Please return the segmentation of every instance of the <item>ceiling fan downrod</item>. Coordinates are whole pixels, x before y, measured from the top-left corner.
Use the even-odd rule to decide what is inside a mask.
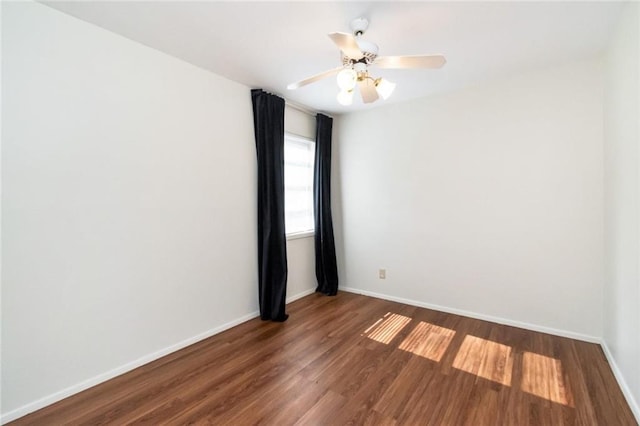
[[[367,29],[369,24],[368,20],[365,18],[355,18],[350,22],[350,26],[355,37],[359,37],[363,35]]]

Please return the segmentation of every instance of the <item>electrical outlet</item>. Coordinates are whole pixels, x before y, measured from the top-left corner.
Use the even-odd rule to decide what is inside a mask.
[[[386,269],[379,269],[379,279],[386,279]]]

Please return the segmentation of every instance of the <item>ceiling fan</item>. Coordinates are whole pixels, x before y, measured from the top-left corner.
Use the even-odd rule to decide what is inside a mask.
[[[293,90],[337,74],[337,81],[340,91],[337,96],[338,102],[343,105],[350,105],[353,101],[353,96],[356,85],[358,87],[364,103],[372,103],[381,97],[386,100],[395,88],[395,84],[383,78],[375,78],[369,75],[369,66],[387,69],[414,69],[419,68],[434,69],[441,68],[446,62],[444,56],[439,55],[386,56],[378,57],[378,46],[361,38],[370,24],[366,18],[355,18],[350,24],[353,34],[338,32],[328,34],[329,38],[340,48],[341,52],[342,65],[338,67],[315,75],[288,85],[288,89]]]

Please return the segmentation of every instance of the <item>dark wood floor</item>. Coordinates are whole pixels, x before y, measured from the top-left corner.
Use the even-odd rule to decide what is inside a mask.
[[[336,298],[313,294],[289,305],[290,319],[284,323],[250,321],[18,420],[15,424],[59,425],[64,424],[224,424],[319,425],[323,424],[418,425],[637,425],[598,345],[577,341],[348,293],[340,293]]]

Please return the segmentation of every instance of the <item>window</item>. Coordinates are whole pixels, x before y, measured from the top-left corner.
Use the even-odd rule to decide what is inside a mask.
[[[285,199],[285,225],[287,237],[304,236],[314,233],[313,192],[315,142],[309,139],[287,133],[285,133],[284,153]]]

